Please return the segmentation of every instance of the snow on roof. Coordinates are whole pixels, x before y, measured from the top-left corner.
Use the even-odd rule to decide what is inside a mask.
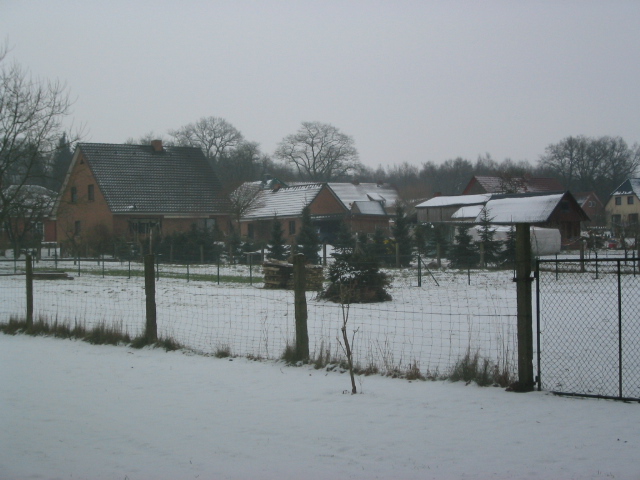
[[[459,206],[468,205],[475,205],[484,204],[491,196],[491,194],[479,194],[475,195],[440,196],[428,200],[417,205],[416,208],[443,207],[461,205]]]
[[[327,184],[346,207],[356,201],[366,201],[370,200],[381,201],[388,207],[394,205],[398,197],[397,191],[392,187],[388,185],[381,185],[374,183],[362,183],[358,184],[348,183],[337,183],[331,182]]]
[[[470,219],[468,218],[474,219],[479,216],[481,212],[484,207],[481,203],[477,205],[465,206],[460,208],[452,215],[451,219]]]
[[[497,224],[526,223],[538,223],[547,221],[550,216],[565,194],[552,194],[535,196],[499,198],[488,201],[484,207],[487,211],[492,223]],[[475,219],[476,223],[480,221],[481,211]]]
[[[351,204],[351,209],[353,212],[354,207],[357,209],[358,213],[369,215],[387,215],[381,203],[377,201],[356,201]]]
[[[284,187],[274,190],[263,190],[258,193],[259,198],[256,203],[259,207],[243,216],[245,219],[256,218],[264,218],[278,216],[296,216],[300,215],[304,207],[310,204],[315,198],[323,187],[323,184],[309,184],[290,187]]]
[[[619,186],[617,188],[610,196],[623,195],[629,195],[634,194],[640,198],[640,178],[631,178],[626,180]]]

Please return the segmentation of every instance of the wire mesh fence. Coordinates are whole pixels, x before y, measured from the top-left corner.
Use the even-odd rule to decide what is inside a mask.
[[[537,265],[538,291],[539,379],[543,389],[568,394],[621,399],[640,399],[640,321],[640,271],[637,259],[619,259],[539,261]]]
[[[462,359],[471,355],[487,360],[487,366],[514,373],[516,369],[516,294],[511,272],[478,270],[469,271],[438,270],[419,278],[416,267],[384,270],[391,280],[387,288],[391,300],[373,303],[342,303],[323,299],[315,292],[307,292],[310,358],[337,361],[343,357],[340,332],[346,313],[348,317],[347,330],[352,343],[354,361],[362,369],[391,375],[413,369],[432,377],[447,375]],[[293,341],[295,327],[293,291],[264,288],[261,265],[209,265],[159,264],[156,283],[157,324],[159,336],[173,339],[188,348],[208,355],[224,351],[234,355],[277,359]],[[34,318],[49,322],[80,324],[89,328],[98,325],[115,325],[133,337],[142,334],[145,324],[145,299],[143,265],[135,262],[112,262],[94,259],[59,262],[41,261],[35,264],[34,297]],[[1,322],[6,322],[12,317],[23,317],[25,311],[23,266],[0,262]],[[48,280],[37,275],[52,271],[63,272],[74,280]]]

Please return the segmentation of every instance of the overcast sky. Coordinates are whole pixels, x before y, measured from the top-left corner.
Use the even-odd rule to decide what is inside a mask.
[[[281,138],[296,131],[302,121],[329,122],[354,138],[362,162],[369,166],[445,161],[460,156],[472,161],[488,152],[498,161],[508,158],[536,162],[546,146],[570,135],[621,136],[630,144],[640,141],[640,0],[528,1],[241,1],[40,1],[0,0],[0,38],[12,48],[9,56],[42,78],[64,80],[74,97],[73,122],[86,127],[84,141],[118,143],[153,132],[168,139],[167,132],[205,116],[223,117],[241,131],[248,140],[259,142],[265,153],[272,153]]]

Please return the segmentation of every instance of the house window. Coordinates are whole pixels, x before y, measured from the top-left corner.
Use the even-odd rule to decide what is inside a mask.
[[[88,197],[88,201],[93,202],[95,199],[94,186],[95,185],[92,184],[88,185],[88,193],[87,191]]]
[[[621,215],[617,214],[615,214],[611,216],[611,221],[613,226],[619,226],[621,223]]]
[[[295,235],[296,231],[296,224],[295,220],[291,220],[290,222],[289,220],[289,235]]]
[[[248,238],[253,239],[255,234],[254,229],[254,225],[252,224],[248,224],[247,227],[248,227],[247,234]]]
[[[630,225],[637,225],[638,223],[639,215],[637,214],[629,214],[628,219],[629,226]]]
[[[77,203],[78,199],[78,196],[77,187],[71,187],[71,203]]]
[[[563,211],[569,211],[569,202],[565,201],[562,201],[560,204],[560,209]]]
[[[137,219],[135,220],[130,220],[130,232],[133,234],[139,234],[146,235],[150,233],[154,228],[160,228],[160,222],[154,219]]]
[[[206,218],[208,219],[203,219],[199,221],[199,227],[206,231],[211,232],[215,231],[216,225],[216,219],[214,218]]]
[[[588,203],[588,207],[592,207],[591,208],[595,207],[595,202],[593,201],[589,201]]]
[[[622,198],[620,197],[615,197],[615,205],[621,205],[622,203]]]
[[[81,231],[81,222],[80,220],[76,220],[74,224],[74,235],[80,235]]]
[[[627,199],[627,204],[632,205],[634,202],[634,197],[632,196],[628,196]]]

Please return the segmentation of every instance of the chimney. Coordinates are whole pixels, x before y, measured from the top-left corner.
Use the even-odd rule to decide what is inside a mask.
[[[162,152],[163,150],[162,140],[152,140],[151,143],[151,145],[153,149],[153,151],[158,152]]]

